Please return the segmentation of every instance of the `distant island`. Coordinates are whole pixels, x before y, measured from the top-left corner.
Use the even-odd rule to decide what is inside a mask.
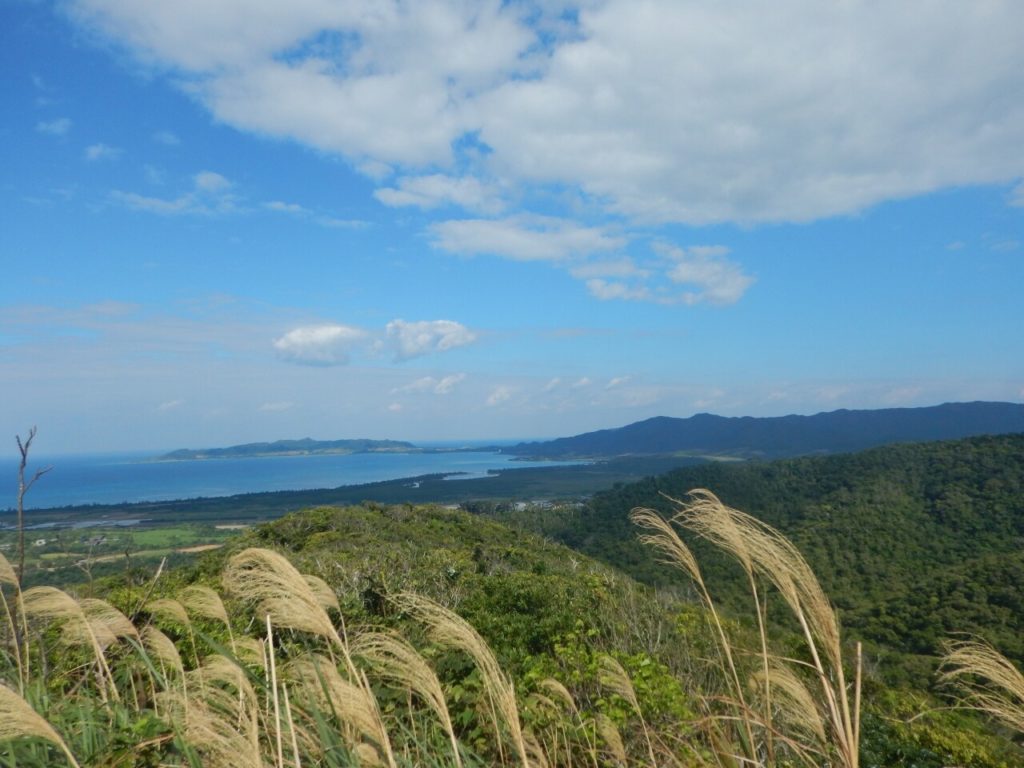
[[[354,439],[325,441],[315,440],[308,438],[251,443],[221,448],[195,449],[179,449],[158,457],[159,461],[172,461],[281,456],[329,455],[344,455],[358,453],[417,453],[425,451],[409,442],[389,440]]]

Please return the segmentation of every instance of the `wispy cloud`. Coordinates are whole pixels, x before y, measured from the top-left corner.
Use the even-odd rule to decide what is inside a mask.
[[[466,379],[464,372],[445,376],[439,379],[432,376],[421,377],[408,384],[392,389],[391,394],[408,393],[432,393],[438,395],[447,395],[454,391],[457,385]]]
[[[171,131],[164,130],[153,133],[153,140],[158,143],[167,146],[178,146],[181,142],[179,137]]]
[[[486,399],[486,405],[489,407],[495,407],[510,400],[515,390],[511,386],[501,385],[494,388]]]
[[[53,136],[63,136],[69,133],[74,122],[69,118],[65,117],[61,117],[50,121],[41,121],[36,123],[36,130],[41,133]]]
[[[156,197],[118,190],[112,191],[110,195],[112,200],[130,209],[162,215],[208,215],[232,213],[239,210],[237,197],[231,192],[232,184],[227,178],[216,172],[205,170],[195,174],[192,179],[191,189],[173,198]]]
[[[121,148],[113,147],[102,143],[99,143],[88,146],[84,151],[84,156],[87,161],[93,162],[103,160],[108,160],[117,158],[122,152]]]
[[[175,399],[173,400],[167,401],[160,403],[157,407],[157,411],[167,411],[172,410],[178,408],[184,404],[184,400],[180,399]]]
[[[291,409],[294,407],[294,403],[290,401],[275,401],[271,402],[267,402],[260,405],[257,410],[261,412],[283,412]]]

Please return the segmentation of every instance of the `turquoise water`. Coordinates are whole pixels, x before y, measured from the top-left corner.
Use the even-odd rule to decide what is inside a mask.
[[[466,473],[472,477],[486,476],[489,470],[535,466],[554,466],[560,462],[532,462],[512,461],[511,457],[492,452],[446,452],[421,454],[368,454],[274,457],[167,462],[152,461],[152,455],[126,454],[91,456],[31,457],[29,470],[53,466],[27,494],[25,506],[31,509],[87,504],[106,504],[226,496],[252,492],[328,488],[439,473]],[[14,508],[17,496],[17,462],[3,459],[0,463],[0,509]]]

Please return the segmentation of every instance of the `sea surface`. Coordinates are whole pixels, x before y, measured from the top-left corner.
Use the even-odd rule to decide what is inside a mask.
[[[458,452],[436,453],[385,453],[291,456],[183,461],[153,461],[153,454],[115,454],[84,456],[30,457],[27,478],[37,469],[52,467],[28,492],[25,498],[26,510],[88,504],[115,504],[125,502],[156,501],[227,496],[252,492],[330,488],[439,473],[452,474],[452,480],[486,476],[490,470],[559,465],[573,462],[539,462],[513,461],[512,457],[492,452]],[[17,461],[0,459],[0,509],[14,509],[17,497]]]

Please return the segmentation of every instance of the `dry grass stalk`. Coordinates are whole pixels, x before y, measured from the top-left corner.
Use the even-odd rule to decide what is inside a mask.
[[[139,639],[138,631],[132,622],[116,608],[105,601],[94,598],[86,598],[78,601],[100,646],[105,649],[119,640],[126,638]]]
[[[698,489],[690,492],[691,503],[672,500],[682,507],[674,519],[729,552],[752,572],[764,577],[777,588],[799,622],[817,674],[835,747],[842,765],[848,768],[857,768],[859,763],[858,733],[859,725],[851,709],[847,693],[838,620],[814,573],[796,548],[776,530],[747,514],[724,505],[710,490]]]
[[[628,702],[639,719],[647,748],[651,766],[657,765],[649,732],[632,682],[628,674],[617,660],[608,655],[602,655],[599,660],[599,680],[600,684]]]
[[[943,682],[955,684],[964,692],[963,706],[985,712],[1020,733],[1024,733],[1024,675],[1004,656],[987,643],[979,640],[966,640],[946,643],[940,678]]]
[[[598,734],[607,747],[609,753],[613,760],[620,766],[624,766],[628,763],[626,751],[620,734],[613,721],[604,714],[598,713],[595,718],[596,729]]]
[[[108,694],[116,700],[121,699],[113,682],[103,649],[82,606],[68,594],[56,588],[47,586],[38,586],[25,591],[22,595],[22,604],[26,619],[35,619],[59,624],[62,640],[69,645],[84,645],[90,648],[96,661],[100,695],[105,703],[108,699]],[[106,626],[99,622],[97,626]]]
[[[189,695],[170,692],[161,697],[174,721],[182,724],[186,740],[201,754],[204,766],[212,768],[261,768],[265,765],[261,755],[258,698],[244,671],[231,660],[219,655],[207,658],[200,669],[187,673]]]
[[[187,612],[223,623],[230,633],[230,621],[227,611],[219,594],[211,588],[204,585],[191,585],[178,593],[178,602]]]
[[[710,613],[718,644],[718,650],[740,712],[748,711],[743,687],[733,654],[732,646],[717,610],[704,581],[698,564],[691,551],[681,539],[670,521],[666,520],[656,511],[646,508],[634,508],[630,513],[630,521],[642,528],[653,531],[653,533],[640,535],[639,540],[662,554],[661,561],[686,572],[693,580],[703,603]],[[741,721],[747,745],[755,744],[750,718],[742,716]]]
[[[341,647],[344,644],[320,602],[317,594],[307,581],[284,556],[266,549],[251,548],[231,557],[222,575],[223,584],[228,591],[245,600],[258,603],[261,615],[268,615],[277,627],[309,632]]]
[[[326,610],[331,610],[340,611],[340,607],[338,598],[333,589],[322,579],[314,575],[307,574],[303,574],[304,579],[322,608]]]
[[[13,567],[5,556],[0,553],[0,584],[18,587],[18,582],[17,575]]]
[[[774,660],[769,668],[771,688],[777,694],[772,698],[779,713],[778,719],[788,728],[802,735],[805,743],[809,743],[817,752],[823,752],[827,738],[825,727],[818,705],[809,689],[791,668],[778,660]],[[760,688],[766,688],[760,678],[764,672],[758,671],[754,676]]]
[[[448,736],[456,765],[462,765],[458,744],[442,687],[434,671],[420,654],[405,640],[393,634],[372,632],[359,635],[352,644],[352,653],[370,662],[378,675],[415,693],[434,713]]]
[[[0,683],[0,741],[7,741],[20,738],[40,738],[58,747],[64,754],[70,764],[79,768],[79,764],[61,737],[46,720],[42,717],[18,694]]]
[[[350,747],[355,750],[361,745],[370,746],[376,755],[375,762],[381,762],[378,751],[384,753],[389,764],[393,764],[389,738],[369,686],[344,679],[331,660],[321,656],[311,654],[292,661],[284,670],[285,676],[295,684],[295,691],[321,711],[334,713],[338,720],[354,730],[343,734]],[[369,740],[370,744],[366,744],[363,739]]]
[[[528,768],[530,763],[520,721],[518,707],[513,684],[501,668],[489,646],[470,624],[453,612],[431,600],[411,593],[401,593],[395,600],[400,609],[411,614],[425,624],[432,639],[440,645],[462,651],[471,657],[480,673],[493,712],[500,714],[523,768]],[[497,720],[494,724],[499,745],[501,741],[501,725]]]

